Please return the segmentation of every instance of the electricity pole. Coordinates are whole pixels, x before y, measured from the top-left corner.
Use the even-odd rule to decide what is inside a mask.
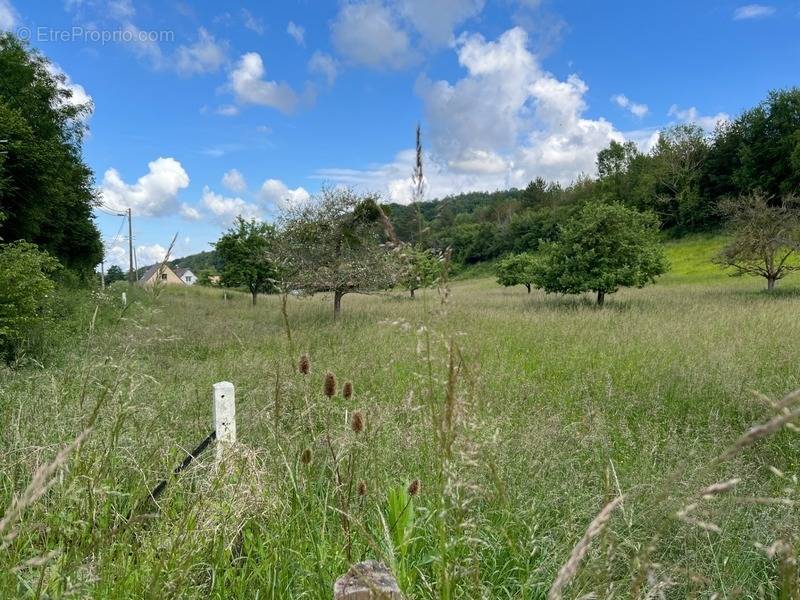
[[[104,290],[105,288],[105,279],[104,264],[104,260],[101,260],[101,289]]]
[[[129,284],[133,285],[136,280],[136,275],[134,271],[133,241],[132,231],[131,208],[127,208],[127,213],[129,229]]]

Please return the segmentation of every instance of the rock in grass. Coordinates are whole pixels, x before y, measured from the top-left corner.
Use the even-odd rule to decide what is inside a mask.
[[[334,586],[334,600],[399,600],[402,596],[395,578],[385,565],[375,560],[369,560],[352,565],[347,573],[337,580]]]

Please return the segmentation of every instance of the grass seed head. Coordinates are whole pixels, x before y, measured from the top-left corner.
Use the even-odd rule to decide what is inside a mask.
[[[307,465],[311,463],[312,457],[312,450],[309,448],[305,448],[302,452],[300,458],[302,464]]]
[[[352,382],[348,381],[344,383],[342,392],[345,400],[349,400],[352,396],[353,392],[353,386]]]
[[[366,496],[367,492],[367,485],[365,481],[363,480],[359,480],[357,486],[357,493],[359,497],[363,497]]]
[[[357,434],[360,434],[363,430],[365,424],[363,414],[359,411],[357,411],[352,414],[351,423],[351,430]]]
[[[323,390],[326,397],[331,398],[336,395],[337,387],[337,383],[335,375],[331,372],[327,372],[325,376],[324,382],[324,386]]]
[[[414,479],[409,485],[407,489],[408,494],[412,497],[417,496],[420,492],[421,487],[421,483],[419,479]]]
[[[310,360],[309,355],[305,353],[301,355],[299,362],[298,367],[299,372],[303,375],[308,375],[310,371]]]

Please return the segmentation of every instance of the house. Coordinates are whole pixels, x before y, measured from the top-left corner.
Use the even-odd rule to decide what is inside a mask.
[[[187,285],[191,286],[197,283],[197,278],[191,270],[187,268],[176,267],[175,274]]]
[[[162,285],[186,285],[182,279],[177,275],[169,265],[165,264],[156,264],[147,269],[140,279],[138,283],[143,286],[153,286],[157,284]]]

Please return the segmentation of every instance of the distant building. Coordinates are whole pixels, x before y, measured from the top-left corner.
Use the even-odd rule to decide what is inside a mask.
[[[190,269],[177,267],[175,270],[175,274],[187,285],[191,286],[197,283],[197,278],[193,272]]]
[[[153,286],[157,284],[162,285],[186,285],[184,281],[166,264],[156,264],[147,269],[140,279],[139,284],[143,286]]]
[[[221,276],[217,275],[208,275],[208,280],[211,285],[218,286],[221,284]]]

